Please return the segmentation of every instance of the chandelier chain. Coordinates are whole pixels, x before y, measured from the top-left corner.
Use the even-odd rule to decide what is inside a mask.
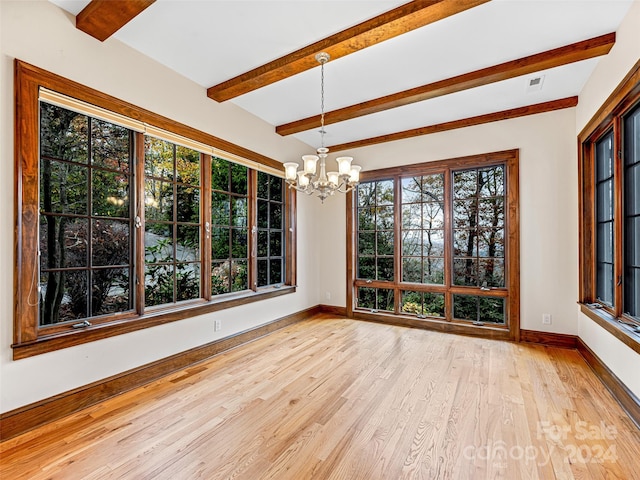
[[[324,147],[325,122],[324,101],[324,68],[326,61],[321,61],[321,131],[320,129],[321,137],[321,147]]]

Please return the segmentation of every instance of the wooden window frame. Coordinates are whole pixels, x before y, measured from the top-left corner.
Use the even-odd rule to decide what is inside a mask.
[[[15,230],[14,253],[14,331],[12,349],[15,360],[90,342],[236,306],[296,292],[296,197],[294,189],[285,189],[283,194],[286,207],[283,213],[285,240],[285,285],[274,288],[255,289],[212,297],[210,293],[210,280],[203,267],[202,281],[203,295],[201,299],[181,304],[171,304],[163,308],[144,309],[144,298],[138,294],[135,303],[135,312],[104,317],[86,328],[73,328],[70,321],[50,329],[39,328],[38,303],[33,301],[34,281],[37,281],[39,240],[38,235],[39,213],[39,107],[39,94],[41,87],[164,130],[180,136],[218,149],[273,171],[280,171],[282,166],[280,162],[224,140],[123,101],[16,59],[14,81],[15,102],[14,137],[14,214]],[[201,154],[203,174],[201,207],[210,218],[210,155]],[[201,261],[203,266],[210,264],[210,243],[203,228]],[[144,192],[144,162],[138,161],[136,165],[136,188]],[[143,134],[135,132],[134,143],[137,159],[144,158]],[[144,227],[144,214],[143,195],[138,195],[137,209]],[[138,278],[144,278],[144,262],[136,262],[134,269]],[[144,237],[137,234],[135,249],[144,253]],[[254,216],[250,207],[250,219]]]
[[[622,303],[624,283],[615,281],[613,306],[602,305],[597,302],[596,279],[596,259],[595,150],[596,142],[605,136],[609,131],[613,131],[614,155],[614,279],[623,278],[623,228],[622,223],[623,213],[622,134],[624,116],[640,103],[640,59],[633,67],[582,130],[578,136],[579,226],[579,301],[581,312],[635,351],[640,354],[640,334],[634,333],[625,323],[637,324],[637,321],[624,315]]]
[[[412,175],[416,176],[445,172],[445,192],[450,192],[450,172],[458,169],[487,167],[501,164],[505,165],[506,184],[505,227],[505,288],[492,288],[489,293],[478,288],[452,285],[451,267],[445,269],[445,285],[403,283],[399,276],[400,243],[395,242],[395,278],[393,282],[360,280],[356,279],[357,255],[357,200],[355,192],[350,192],[347,197],[346,207],[347,227],[347,313],[349,317],[396,324],[505,340],[520,341],[520,309],[519,182],[519,149],[510,150],[370,171],[361,173],[361,182],[394,178],[397,192],[400,187],[400,178]],[[464,294],[507,298],[505,309],[506,325],[486,324],[480,327],[473,325],[469,322],[432,318],[413,318],[400,314],[381,312],[372,313],[356,310],[354,304],[357,286],[377,288],[392,288],[395,292],[397,312],[399,307],[401,291],[406,290],[439,293],[445,293],[446,312],[451,312],[453,294]],[[452,264],[451,237],[452,206],[450,195],[445,195],[445,265]],[[395,220],[396,238],[400,238],[400,196],[396,194],[395,207]]]

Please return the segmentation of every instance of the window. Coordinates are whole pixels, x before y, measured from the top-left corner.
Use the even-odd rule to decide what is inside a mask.
[[[211,256],[212,260],[211,289],[211,294],[215,295],[248,289],[248,168],[214,157],[211,162],[211,183],[212,187],[211,201],[212,209],[211,232]]]
[[[145,306],[163,305],[201,298],[200,227],[200,203],[201,193],[200,183],[201,173],[199,152],[152,137],[145,137],[144,178],[144,207],[145,229],[144,233],[145,257]]]
[[[16,104],[16,244],[14,358],[20,358],[295,291],[295,191],[286,188],[282,179],[267,172],[280,172],[280,163],[109,97],[17,61]]]
[[[481,328],[493,337],[516,338],[518,333],[519,316],[518,200],[517,196],[518,174],[517,150],[364,173],[360,184],[352,197],[353,204],[348,255],[351,260],[350,312],[358,316],[382,315],[414,325],[416,317],[423,325],[435,321],[440,327],[454,332]]]
[[[42,102],[40,110],[40,224],[39,233],[40,269],[39,324],[44,326],[131,310],[133,306],[133,266],[131,232],[133,227],[129,192],[132,178],[130,165],[132,136],[126,129]]]
[[[285,268],[284,248],[285,244],[283,216],[284,207],[283,203],[285,188],[283,179],[258,171],[257,206],[257,287],[262,287],[270,285],[278,285],[283,283]]]
[[[579,157],[581,189],[580,258],[581,272],[580,279],[582,311],[606,329],[636,350],[640,352],[640,61],[629,74],[579,136]]]

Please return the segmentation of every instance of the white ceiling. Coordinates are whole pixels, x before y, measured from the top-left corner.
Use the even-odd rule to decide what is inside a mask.
[[[325,110],[332,110],[616,31],[633,0],[493,0],[485,4],[328,63],[325,68]],[[112,36],[205,87],[210,87],[407,2],[387,0],[234,0],[158,0]],[[577,95],[600,59],[595,58],[327,126],[326,145],[338,144],[429,125]],[[320,113],[320,70],[316,68],[236,98],[230,101],[275,126]],[[87,5],[89,0],[49,0],[75,15]],[[319,144],[318,128],[294,136],[314,148]],[[543,89],[527,93],[528,79],[545,74]],[[214,101],[207,98],[203,91],[203,101]]]

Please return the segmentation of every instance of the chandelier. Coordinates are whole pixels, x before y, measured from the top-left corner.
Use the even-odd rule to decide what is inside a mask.
[[[284,163],[285,179],[290,188],[310,195],[315,193],[323,202],[327,197],[335,194],[335,192],[346,193],[354,189],[358,183],[361,167],[357,165],[350,165],[354,158],[346,156],[337,157],[338,171],[326,172],[326,160],[329,150],[324,144],[325,125],[324,98],[324,65],[330,58],[329,54],[322,52],[314,56],[321,66],[321,118],[320,127],[321,145],[317,150],[317,155],[302,155],[303,170],[298,171],[298,164],[294,162]],[[317,167],[318,160],[320,161],[318,174]]]

